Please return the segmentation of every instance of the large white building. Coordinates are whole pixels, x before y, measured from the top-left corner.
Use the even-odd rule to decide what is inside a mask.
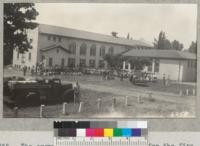
[[[21,54],[16,50],[14,50],[13,57],[13,65],[17,67],[22,67],[20,66],[26,65],[29,69],[44,60],[45,67],[51,67],[56,65],[59,66],[72,66],[77,67],[79,66],[97,68],[102,68],[106,67],[106,63],[104,62],[103,57],[106,54],[117,54],[121,53],[130,49],[151,49],[152,46],[141,41],[132,40],[124,38],[117,37],[95,33],[79,30],[48,25],[40,24],[36,29],[27,32],[30,39],[32,39],[32,44],[33,48],[28,52]]]
[[[166,50],[157,50],[153,49],[153,46],[146,43],[142,41],[123,38],[106,35],[90,32],[61,27],[42,24],[39,24],[37,28],[33,30],[27,31],[28,36],[30,40],[31,38],[33,48],[21,55],[17,49],[14,50],[13,57],[13,66],[19,68],[23,67],[25,65],[29,68],[35,67],[37,63],[43,62],[45,67],[61,66],[74,67],[106,68],[107,66],[106,62],[102,59],[105,54],[120,54],[127,57],[132,57],[149,58],[152,60],[152,64],[146,68],[151,72],[156,74],[162,80],[164,73],[166,77],[170,76],[170,79],[178,81],[196,81],[196,55],[191,53],[182,51]]]

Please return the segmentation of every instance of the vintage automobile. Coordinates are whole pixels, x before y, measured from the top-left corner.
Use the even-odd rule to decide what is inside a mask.
[[[69,84],[62,85],[60,79],[56,78],[52,78],[54,79],[45,79],[25,80],[16,80],[10,79],[12,80],[6,79],[4,81],[4,103],[5,103],[11,106],[28,106],[33,105],[48,104],[52,104],[64,102],[70,102],[74,101],[74,91],[72,83],[67,83]]]
[[[134,72],[133,74],[131,74],[129,79],[130,81],[131,82],[136,85],[147,85],[147,82],[146,77],[147,77],[146,73],[139,71]]]

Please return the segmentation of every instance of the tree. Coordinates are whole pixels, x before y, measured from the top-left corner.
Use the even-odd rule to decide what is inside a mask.
[[[183,43],[182,45],[179,41],[175,40],[174,41],[173,40],[171,44],[173,49],[176,50],[181,51],[183,48]]]
[[[197,53],[197,42],[192,41],[192,42],[188,50],[189,50],[189,52],[193,53]]]
[[[165,39],[163,45],[164,43],[164,49],[167,50],[171,50],[172,48],[171,42],[167,39]]]
[[[146,64],[147,66],[151,64],[151,62],[152,62],[150,58],[144,58],[134,57],[130,57],[126,59],[129,60],[127,61],[131,63],[131,68],[134,68],[136,70],[142,70]]]
[[[104,60],[108,63],[108,66],[112,69],[113,69],[117,70],[121,68],[123,64],[123,57],[122,56],[117,54],[118,55],[107,54],[104,56]]]
[[[165,43],[166,39],[165,32],[162,31],[159,33],[158,40],[156,39],[154,39],[154,45],[155,49],[161,49],[159,50],[165,49]]]
[[[154,39],[154,43],[152,44],[154,44],[154,48],[156,49],[165,50],[172,50],[170,49],[181,51],[183,48],[183,43],[182,45],[179,41],[175,40],[171,42],[166,37],[165,32],[161,31],[159,34],[158,39]]]
[[[131,68],[133,68],[137,70],[142,70],[145,65],[150,65],[151,63],[151,59],[147,58],[131,57],[124,57],[120,55],[115,55],[107,54],[104,56],[104,60],[108,63],[108,66],[112,69],[118,70],[122,68],[123,64],[123,61],[127,61],[130,62],[131,66]]]
[[[4,47],[4,65],[8,65],[8,64],[12,63],[13,51],[13,49],[19,49],[17,50],[21,53],[23,53],[29,49],[31,49],[31,41],[33,40],[28,39],[27,34],[28,33],[26,33],[28,29],[33,29],[37,27],[37,23],[31,21],[34,20],[35,20],[38,13],[34,7],[34,4],[32,3],[5,3],[4,6]]]

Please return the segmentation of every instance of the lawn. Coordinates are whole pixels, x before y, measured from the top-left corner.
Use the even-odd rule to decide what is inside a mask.
[[[117,78],[114,80],[102,80],[101,76],[86,75],[78,76],[63,76],[55,76],[61,79],[63,84],[67,82],[72,82],[79,81],[81,88],[81,101],[83,102],[83,106],[81,112],[78,112],[79,104],[68,103],[66,108],[67,114],[65,115],[62,114],[62,104],[52,105],[46,105],[45,107],[44,114],[46,118],[50,118],[54,117],[61,118],[87,118],[85,117],[94,118],[122,118],[145,117],[195,117],[195,107],[196,97],[192,96],[179,96],[179,84],[175,83],[171,83],[170,86],[165,87],[162,83],[162,81],[158,81],[157,83],[150,83],[149,86],[137,86],[132,84],[127,80],[121,81]],[[19,108],[18,117],[23,118],[34,118],[39,117],[40,107],[27,107],[25,108]],[[13,117],[14,113],[14,110],[4,105],[4,117],[6,118]],[[192,84],[182,84],[181,87],[183,89],[194,89],[196,86]],[[101,105],[98,110],[98,99],[101,99]],[[128,96],[128,103],[129,104],[125,105],[125,97]],[[149,97],[149,93],[152,93],[152,98]],[[114,105],[113,99],[117,102]],[[141,99],[139,102],[139,96]]]

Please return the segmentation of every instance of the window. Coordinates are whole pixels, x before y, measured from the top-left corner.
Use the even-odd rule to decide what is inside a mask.
[[[90,56],[96,56],[96,46],[97,45],[93,44],[90,49]]]
[[[53,40],[56,41],[56,36],[53,36]]]
[[[77,43],[73,42],[69,45],[69,50],[71,54],[76,54],[76,44]]]
[[[80,59],[80,67],[85,67],[86,65],[86,59]]]
[[[148,71],[151,72],[152,72],[152,61],[148,66]]]
[[[63,57],[61,60],[61,66],[64,67],[65,65],[65,59]]]
[[[192,69],[194,66],[193,65],[194,63],[191,59],[191,65]]]
[[[100,51],[100,56],[105,56],[105,46],[101,46]]]
[[[105,66],[105,64],[103,60],[99,60],[99,68],[104,68]]]
[[[114,55],[114,48],[112,47],[110,47],[108,51],[108,53],[112,55],[113,53]]]
[[[51,40],[51,36],[49,34],[48,36],[48,40]]]
[[[49,66],[53,66],[53,58],[50,57],[49,60]]]
[[[196,59],[194,63],[196,64],[194,64],[195,66],[193,67],[197,68],[197,62]]]
[[[95,60],[91,59],[90,61],[89,59],[89,66],[93,68],[95,67]]]
[[[44,54],[43,56],[42,54],[41,60],[43,61],[45,58]]]
[[[69,58],[68,61],[68,67],[75,67],[75,58]]]
[[[59,49],[57,48],[56,52],[59,53]]]
[[[31,53],[29,53],[28,59],[31,60]]]
[[[86,52],[87,46],[84,42],[80,47],[80,55],[86,55]]]
[[[17,50],[17,59],[19,59],[19,53],[20,55],[18,48]]]
[[[59,38],[59,42],[61,42],[62,38],[60,36]]]
[[[159,63],[160,65],[159,61],[160,62],[157,58],[155,61],[155,65],[154,72],[159,72]]]

